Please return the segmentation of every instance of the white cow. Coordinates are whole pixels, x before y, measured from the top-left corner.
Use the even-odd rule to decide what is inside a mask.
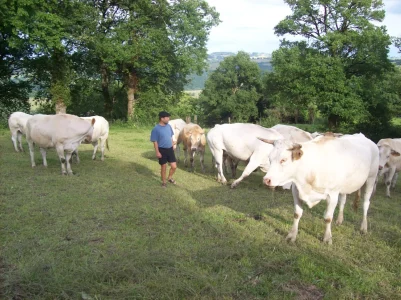
[[[170,120],[168,124],[171,126],[174,133],[173,138],[173,142],[176,146],[175,151],[176,149],[176,157],[179,162],[180,154],[180,148],[178,144],[177,143],[180,132],[181,132],[187,123],[184,120],[180,119],[173,119],[175,120]]]
[[[93,125],[96,123],[94,117],[90,123],[76,116],[67,114],[58,114],[56,115],[34,115],[28,120],[26,128],[26,137],[29,147],[32,167],[36,167],[34,156],[34,144],[39,145],[43,160],[43,165],[47,167],[46,153],[46,149],[51,148],[55,148],[61,161],[62,174],[67,174],[72,175],[73,173],[70,166],[70,160],[72,152],[76,150],[82,141],[90,142],[92,140],[93,130]]]
[[[271,165],[263,180],[266,185],[273,187],[293,182],[292,188],[295,208],[293,227],[286,238],[294,242],[297,238],[298,224],[303,212],[300,199],[311,208],[322,200],[327,199],[327,207],[324,217],[326,224],[326,229],[323,241],[332,243],[331,225],[335,208],[340,198],[340,212],[337,223],[341,224],[343,220],[342,210],[346,199],[346,195],[360,190],[364,186],[363,220],[361,226],[361,232],[367,232],[367,214],[378,171],[379,161],[379,151],[377,146],[362,134],[347,135],[337,138],[333,136],[322,136],[308,142],[298,144],[285,140],[269,141],[265,139],[265,142],[274,144],[274,148],[271,152],[269,157]]]
[[[231,188],[236,187],[243,179],[251,174],[255,169],[259,167],[266,170],[270,167],[268,156],[273,147],[271,145],[264,143],[257,139],[257,137],[263,137],[267,139],[281,139],[284,137],[274,129],[266,128],[255,124],[237,123],[232,124],[227,124],[217,125],[208,132],[207,136],[207,140],[211,151],[215,161],[216,167],[218,171],[218,181],[226,185],[227,181],[223,173],[223,153],[224,151],[232,158],[243,161],[250,161],[239,178],[232,183]]]
[[[394,139],[388,138],[386,139],[381,139],[378,143],[379,151],[380,155],[379,170],[379,176],[385,175],[386,192],[386,196],[390,198],[390,189],[391,185],[395,185],[398,174],[401,170],[401,155],[400,157],[401,149],[401,139]]]
[[[100,116],[92,116],[90,117],[82,117],[80,118],[90,123],[91,123],[94,118],[95,120],[94,129],[93,131],[92,140],[91,142],[87,142],[83,141],[82,143],[87,144],[91,143],[94,147],[94,151],[92,157],[93,160],[97,159],[96,158],[96,153],[99,145],[99,141],[100,139],[101,157],[101,161],[104,161],[104,157],[105,147],[105,145],[109,151],[108,139],[109,131],[109,123],[104,117]],[[76,157],[78,164],[80,160],[78,154],[78,149],[73,152],[76,156]]]
[[[279,132],[284,138],[285,139],[289,140],[295,143],[300,143],[309,141],[313,139],[314,137],[310,133],[298,128],[294,126],[278,124],[272,127],[272,128]]]
[[[26,135],[26,124],[28,120],[28,119],[32,117],[32,115],[21,112],[15,112],[10,115],[10,116],[8,120],[8,123],[11,134],[11,138],[16,152],[23,151],[22,143],[21,141],[22,135]]]

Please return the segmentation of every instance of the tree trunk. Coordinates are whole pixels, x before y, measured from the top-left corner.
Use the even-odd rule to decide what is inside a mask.
[[[101,67],[101,80],[102,92],[104,100],[104,111],[106,118],[110,118],[112,117],[112,113],[113,105],[112,100],[110,96],[109,85],[109,81],[110,77],[109,75],[109,71],[106,65],[103,63]]]
[[[55,106],[56,114],[66,114],[66,106],[63,100],[63,98],[62,100],[61,98],[57,100]]]
[[[128,120],[132,120],[134,115],[135,105],[136,104],[135,95],[137,85],[137,81],[138,79],[135,72],[133,71],[129,71],[126,77],[127,91],[128,106],[127,107],[127,118]]]
[[[299,109],[296,109],[295,112],[295,117],[294,115],[295,120],[295,124],[298,124],[299,114]]]
[[[66,108],[71,102],[71,97],[69,85],[70,78],[69,77],[70,72],[69,65],[64,53],[57,49],[53,49],[51,57],[51,82],[50,93],[53,101],[55,105],[56,114],[62,113],[66,113]]]
[[[334,132],[337,127],[338,127],[339,123],[339,121],[340,117],[338,115],[330,114],[328,118],[328,126],[330,130]]]

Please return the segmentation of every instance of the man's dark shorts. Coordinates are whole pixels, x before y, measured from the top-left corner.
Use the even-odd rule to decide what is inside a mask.
[[[176,159],[175,154],[173,148],[174,147],[168,148],[160,148],[159,146],[159,151],[163,157],[159,158],[159,164],[162,165],[166,164],[167,162],[171,163],[176,162]]]

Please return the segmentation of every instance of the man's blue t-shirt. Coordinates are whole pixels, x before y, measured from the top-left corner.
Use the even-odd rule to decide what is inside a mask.
[[[172,142],[172,137],[174,133],[170,125],[166,124],[165,126],[161,126],[160,124],[157,124],[152,130],[151,132],[150,141],[153,142],[157,141],[159,147],[162,148],[169,148],[173,147]]]

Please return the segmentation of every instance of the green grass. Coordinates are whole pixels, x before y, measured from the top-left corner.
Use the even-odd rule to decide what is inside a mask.
[[[292,224],[293,208],[291,192],[281,190],[271,191],[262,185],[263,172],[255,172],[234,190],[217,184],[209,150],[205,159],[207,171],[201,174],[198,160],[193,174],[180,164],[175,177],[179,186],[170,185],[165,190],[160,187],[159,168],[149,137],[150,128],[124,128],[112,126],[109,141],[110,149],[104,162],[91,160],[92,145],[82,145],[80,149],[81,164],[72,166],[75,176],[62,176],[58,159],[54,150],[48,152],[48,169],[41,166],[40,152],[36,151],[37,168],[31,169],[28,152],[14,153],[8,130],[0,130],[0,299],[401,299],[401,212],[400,185],[396,186],[391,199],[384,198],[384,187],[381,182],[369,212],[369,232],[365,236],[358,233],[363,211],[355,213],[347,202],[343,226],[333,226],[333,245],[329,246],[320,242],[324,232],[323,214],[325,202],[311,209],[306,208],[300,224],[300,231],[296,244],[286,243],[285,237]]]

